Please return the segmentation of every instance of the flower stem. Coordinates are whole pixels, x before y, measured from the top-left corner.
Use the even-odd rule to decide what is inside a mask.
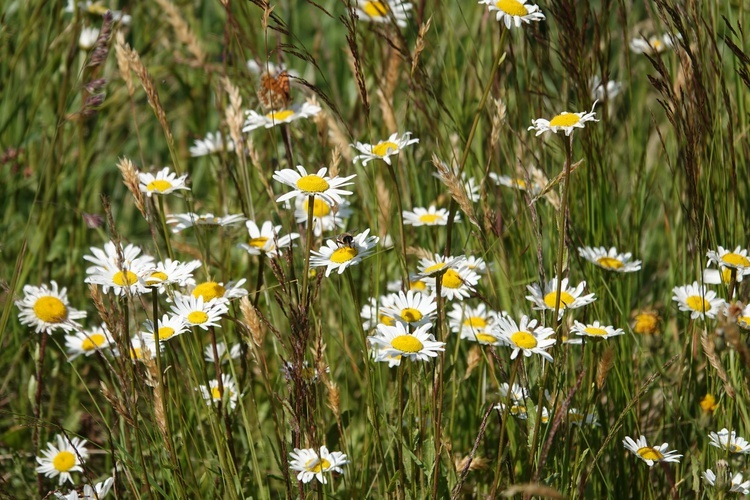
[[[565,245],[566,231],[568,196],[569,198],[570,171],[572,160],[572,134],[568,140],[564,140],[565,146],[565,164],[564,181],[563,198],[562,200],[558,230],[560,237],[557,259],[556,270],[557,283],[555,308],[553,318],[553,328],[556,332],[559,322],[559,316],[561,297],[563,266],[563,258]],[[561,340],[561,333],[558,333],[558,340]]]
[[[310,255],[312,246],[313,230],[314,204],[314,195],[310,195],[308,198],[308,213],[306,231],[304,266],[302,280],[303,287],[302,294],[302,307],[308,308],[308,286],[310,262]]]
[[[399,260],[402,271],[402,289],[406,292],[409,288],[409,284],[408,271],[406,265],[406,244],[403,217],[403,212],[400,187],[396,175],[395,170],[392,164],[388,164],[388,169],[396,191],[396,198],[398,210],[398,215],[397,219],[399,224],[400,241],[401,249],[401,254]]]
[[[38,457],[39,455],[39,431],[41,419],[41,398],[43,390],[43,380],[42,373],[48,334],[43,332],[39,348],[39,356],[37,364],[36,382],[37,384],[35,396],[34,421],[33,442],[34,448]],[[43,483],[43,475],[37,472],[37,485],[40,498],[46,495]]]

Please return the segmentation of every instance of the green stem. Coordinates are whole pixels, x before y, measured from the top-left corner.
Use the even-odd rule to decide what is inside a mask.
[[[443,409],[443,381],[444,359],[445,353],[441,352],[438,356],[437,365],[437,371],[435,383],[433,391],[433,407],[435,410],[434,429],[435,449],[435,463],[433,469],[433,473],[432,496],[433,500],[438,498],[438,486],[441,468],[442,437],[441,428],[441,424]],[[441,290],[443,274],[436,276],[435,289],[437,308],[437,315],[435,329],[437,341],[442,341],[442,335],[443,313],[444,303]]]
[[[408,270],[406,264],[406,243],[403,216],[403,212],[400,187],[393,165],[389,163],[388,170],[396,191],[396,198],[398,210],[398,217],[401,251],[401,255],[399,259],[402,271],[402,289],[406,292],[409,288]]]
[[[565,244],[565,238],[567,217],[566,216],[569,192],[570,178],[569,180],[572,157],[572,141],[573,137],[572,134],[568,140],[564,140],[566,157],[565,162],[564,185],[563,196],[560,214],[558,230],[560,237],[558,249],[556,270],[557,276],[556,303],[553,318],[553,328],[556,332],[559,322],[558,316],[560,309],[563,266],[563,259]],[[561,340],[561,335],[558,335],[558,340]]]
[[[166,224],[164,207],[163,196],[158,196],[159,210],[159,216],[163,235],[167,249],[168,254],[170,259],[174,259],[174,256],[170,241],[169,232]]]
[[[508,392],[506,399],[505,407],[502,412],[501,425],[496,462],[495,479],[490,493],[489,498],[496,498],[496,493],[500,483],[503,451],[505,442],[505,434],[506,426],[512,402],[512,395],[513,385],[515,381],[516,375],[523,356],[519,354],[512,367],[508,383]],[[538,410],[537,415],[537,423],[541,420]]]
[[[309,195],[307,202],[308,207],[305,248],[304,265],[302,280],[303,286],[302,307],[307,308],[308,302],[308,284],[309,278],[310,256],[312,246],[313,230],[314,204],[314,195]]]

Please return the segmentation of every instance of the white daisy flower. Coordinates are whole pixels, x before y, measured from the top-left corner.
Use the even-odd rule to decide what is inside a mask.
[[[522,386],[515,382],[511,387],[507,382],[503,382],[499,388],[500,395],[503,401],[507,400],[509,394],[511,398],[511,402],[525,406],[525,400],[531,397],[528,388]]]
[[[451,311],[447,314],[451,331],[460,335],[460,339],[465,340],[476,341],[483,344],[488,344],[497,345],[499,338],[492,330],[493,326],[495,325],[498,317],[498,313],[487,308],[484,303],[480,303],[477,307],[472,307],[461,304],[453,304]]]
[[[184,263],[168,258],[163,261],[157,262],[155,268],[145,279],[146,284],[150,286],[158,286],[160,292],[166,291],[168,285],[175,284],[181,287],[194,285],[193,272],[203,265],[199,260],[195,260]]]
[[[439,254],[434,254],[434,258],[421,258],[419,264],[419,272],[415,277],[429,285],[428,281],[424,278],[430,277],[434,277],[442,273],[447,269],[458,269],[466,260],[465,256],[453,256],[445,257]]]
[[[566,343],[573,344],[583,344],[584,340],[583,337],[590,338],[591,340],[606,339],[625,334],[624,330],[620,328],[615,329],[613,326],[607,326],[603,325],[598,321],[594,321],[593,324],[586,324],[575,321],[574,325],[571,329],[571,332],[579,336],[578,338],[569,339]]]
[[[342,195],[352,195],[351,191],[340,189],[341,187],[353,184],[353,182],[347,182],[356,177],[356,174],[346,177],[329,177],[325,176],[327,169],[323,168],[319,169],[316,174],[308,174],[303,166],[297,165],[297,172],[289,168],[274,172],[273,179],[288,186],[295,188],[290,192],[285,194],[276,199],[277,202],[281,202],[295,198],[303,198],[316,195],[331,205],[337,205],[343,202]]]
[[[189,149],[190,153],[192,157],[197,157],[209,155],[221,151],[234,151],[235,147],[234,141],[227,137],[223,137],[222,133],[217,131],[218,132],[208,132],[205,138],[195,140],[193,145]]]
[[[247,116],[242,131],[245,132],[250,132],[258,128],[263,127],[267,129],[283,123],[288,123],[300,119],[312,117],[321,111],[320,107],[309,102],[306,102],[301,105],[293,106],[287,109],[278,109],[265,114],[261,114],[255,111],[251,110],[246,111]]]
[[[46,475],[44,477],[53,478],[59,475],[58,485],[61,485],[67,481],[73,483],[71,472],[83,472],[82,464],[88,459],[89,454],[86,446],[86,441],[77,437],[67,437],[61,434],[57,434],[55,439],[56,443],[50,442],[47,443],[47,449],[41,451],[43,457],[36,457],[36,460],[39,465],[36,469],[37,473]]]
[[[437,306],[434,296],[430,295],[424,295],[418,292],[409,291],[405,294],[402,290],[384,299],[388,305],[381,305],[380,313],[408,325],[415,326],[419,326],[432,321],[437,313]]]
[[[369,228],[363,232],[353,236],[351,243],[347,245],[340,244],[334,240],[328,239],[325,245],[321,247],[318,251],[311,251],[310,262],[310,267],[326,267],[325,277],[328,277],[334,269],[337,269],[338,274],[342,274],[347,268],[360,263],[364,258],[368,257],[373,253],[379,239],[377,236],[368,236],[370,231]]]
[[[525,315],[523,315],[519,325],[510,316],[504,316],[498,317],[497,322],[494,328],[498,337],[502,338],[506,345],[513,349],[510,358],[512,360],[516,358],[520,352],[525,356],[529,357],[533,354],[538,354],[549,361],[553,361],[552,357],[546,350],[556,343],[556,339],[548,337],[554,336],[554,330],[551,328],[538,326],[537,320],[531,320]]]
[[[125,295],[128,293],[135,295],[140,295],[149,291],[149,286],[145,280],[153,274],[154,268],[153,259],[150,257],[136,259],[131,262],[129,266],[125,265],[121,268],[112,266],[106,267],[94,266],[87,269],[87,276],[85,282],[102,286],[102,290],[106,294],[111,288],[116,295]]]
[[[203,282],[195,286],[191,291],[191,295],[196,298],[202,297],[205,303],[215,299],[221,302],[227,303],[232,300],[246,296],[249,293],[241,286],[246,283],[247,279],[241,278],[240,280],[227,282],[227,283],[211,281]]]
[[[391,161],[390,156],[398,155],[403,148],[412,144],[420,142],[419,139],[410,139],[411,132],[406,132],[399,138],[397,133],[392,134],[386,141],[380,141],[375,145],[357,142],[358,143],[349,145],[358,150],[361,154],[353,158],[353,162],[356,163],[361,159],[364,166],[370,161],[379,159],[391,165]],[[383,4],[380,2],[369,2],[374,3]]]
[[[349,202],[344,200],[338,205],[332,206],[321,198],[315,196],[313,206],[313,231],[315,236],[320,237],[324,231],[326,232],[344,228],[346,224],[346,219],[350,217],[352,213]],[[309,198],[298,198],[295,199],[295,219],[298,224],[304,224],[306,228],[308,217],[308,208]]]
[[[85,255],[83,258],[98,267],[106,269],[120,269],[120,255],[122,255],[122,267],[126,268],[137,267],[145,263],[151,264],[154,260],[153,257],[146,255],[140,255],[142,250],[133,244],[129,244],[125,247],[119,246],[119,251],[114,242],[110,241],[105,244],[103,248],[89,247],[93,255]]]
[[[634,272],[641,269],[641,261],[635,260],[631,261],[632,253],[618,253],[616,247],[611,247],[608,251],[603,247],[586,247],[578,247],[580,256],[592,263],[604,269],[621,273]]]
[[[164,195],[169,194],[177,190],[191,190],[186,186],[187,174],[177,177],[176,173],[170,171],[169,167],[165,167],[158,172],[156,176],[150,173],[139,173],[140,190],[149,197],[155,194],[160,194]]]
[[[522,400],[516,401],[514,399],[508,407],[508,414],[512,416],[521,420],[528,420],[528,412],[526,404],[526,401]],[[493,408],[502,414],[506,409],[506,404],[503,402],[496,404]]]
[[[712,432],[709,433],[709,444],[715,447],[720,448],[734,454],[750,454],[750,443],[741,437],[737,436],[736,432],[723,428],[718,433]]]
[[[692,319],[696,319],[715,318],[726,302],[722,299],[717,297],[715,291],[707,291],[705,286],[696,281],[692,284],[682,286],[674,287],[672,300],[676,302],[680,310],[690,312]]]
[[[385,23],[390,23],[392,18],[397,26],[402,28],[407,26],[408,12],[412,10],[413,4],[400,0],[357,0],[355,9],[356,14],[360,21],[366,22]]]
[[[709,250],[707,253],[707,258],[709,259],[709,263],[713,263],[717,265],[717,267],[725,267],[741,271],[750,270],[750,260],[748,257],[748,250],[737,246],[733,252],[718,245],[718,250]]]
[[[184,295],[176,294],[174,300],[171,310],[174,314],[183,318],[189,327],[199,327],[205,330],[210,326],[220,327],[220,320],[222,315],[228,312],[228,308],[225,301],[215,299],[205,302],[203,296],[196,297],[192,295]]]
[[[231,360],[238,359],[241,355],[241,344],[238,343],[233,345],[228,351],[226,342],[218,342],[216,345],[216,350],[219,360],[222,364]],[[204,359],[208,362],[213,364],[216,360],[214,356],[214,349],[211,343],[204,348]]]
[[[189,228],[196,225],[222,226],[223,227],[239,223],[247,219],[241,214],[229,214],[224,216],[218,217],[210,213],[200,215],[195,213],[188,212],[183,214],[171,214],[167,216],[166,223],[172,225],[176,225],[172,229],[172,233],[178,233],[185,229]]]
[[[423,279],[415,275],[409,277],[409,281],[407,285],[409,290],[429,295],[430,293],[427,285]],[[403,285],[402,280],[395,280],[387,282],[386,289],[391,292],[397,292],[401,290]]]
[[[390,300],[392,295],[381,296],[379,302],[373,297],[369,298],[366,304],[361,307],[360,316],[363,321],[363,329],[366,331],[373,329],[379,324],[384,324],[392,327],[397,321],[393,318],[382,313],[385,306],[391,305]]]
[[[599,427],[598,416],[595,414],[585,414],[574,408],[570,408],[567,415],[570,423],[574,425],[581,427],[585,424],[595,427]]]
[[[93,27],[84,27],[81,31],[78,42],[79,48],[85,51],[92,49],[95,45],[98,38],[100,32],[99,28]]]
[[[731,281],[732,272],[730,268],[722,265],[718,269],[708,268],[704,269],[703,274],[703,281],[705,284],[722,285],[729,285]],[[735,283],[740,283],[743,279],[745,273],[750,274],[750,270],[743,271],[737,270],[735,274]]]
[[[489,174],[490,179],[498,186],[503,186],[524,191],[529,191],[534,196],[539,195],[545,186],[542,186],[532,181],[532,183],[529,190],[529,185],[523,177],[519,176],[512,177],[507,175],[499,175],[491,171]]]
[[[527,4],[525,0],[480,0],[478,4],[487,5],[490,12],[496,12],[496,20],[505,24],[507,30],[513,27],[520,28],[523,23],[530,24],[532,21],[537,22],[545,20],[545,16],[537,5]]]
[[[462,183],[466,194],[473,203],[479,202],[480,197],[480,187],[476,181],[474,177],[467,177],[465,173],[461,175],[462,179]]]
[[[402,358],[402,354],[396,354],[390,349],[386,347],[375,345],[371,345],[370,349],[372,357],[375,362],[388,362],[390,368],[392,368],[400,365]]]
[[[285,71],[288,73],[292,80],[300,78],[300,73],[294,70],[286,68],[284,64],[277,65],[269,61],[264,61],[260,64],[253,59],[249,59],[246,63],[248,70],[255,75],[260,75],[266,72],[271,75],[277,75]]]
[[[70,335],[65,336],[66,349],[68,353],[68,361],[70,362],[81,355],[89,356],[96,352],[104,349],[114,342],[111,334],[104,323],[99,326],[82,331],[77,331]]]
[[[746,329],[750,329],[750,303],[744,307],[737,320],[740,327]]]
[[[275,225],[270,221],[265,221],[260,228],[254,221],[249,220],[245,223],[247,228],[249,238],[247,243],[242,243],[238,245],[251,255],[258,255],[265,254],[271,257],[276,257],[278,249],[289,247],[292,241],[300,236],[297,232],[282,236],[278,235],[283,227],[280,225]]]
[[[568,286],[568,278],[563,278],[561,285],[560,297],[557,296],[557,276],[550,281],[546,285],[543,292],[537,283],[527,286],[527,290],[533,295],[526,296],[526,299],[534,303],[534,310],[547,310],[554,311],[559,302],[559,308],[558,319],[561,318],[565,310],[579,308],[589,304],[596,300],[594,293],[581,296],[586,285],[586,281],[582,281],[574,288]]]
[[[236,409],[239,393],[236,384],[232,376],[228,374],[222,374],[221,378],[223,389],[223,394],[220,389],[218,379],[209,380],[209,386],[201,385],[198,387],[204,400],[209,407],[219,402],[223,402],[225,406],[232,410]]]
[[[589,82],[589,89],[591,98],[596,101],[601,101],[613,98],[620,94],[623,84],[621,82],[610,80],[604,85],[601,79],[598,75],[594,75]]]
[[[131,338],[131,342],[129,355],[132,362],[143,361],[154,358],[156,354],[156,342],[153,335],[140,332]],[[163,344],[159,343],[160,353],[164,350]],[[119,352],[115,350],[115,354],[119,356]]]
[[[376,346],[384,350],[383,355],[400,356],[407,358],[413,361],[427,361],[438,356],[438,352],[444,351],[444,342],[435,341],[434,336],[427,332],[434,326],[429,323],[419,326],[411,334],[403,323],[399,322],[392,326],[377,324],[377,335],[367,337],[372,346]]]
[[[437,280],[440,280],[441,286],[440,290],[441,296],[449,300],[461,300],[469,297],[480,280],[480,275],[468,268],[464,262],[456,268],[451,267],[441,274],[434,276],[425,277],[425,281],[434,294],[437,289]]]
[[[40,287],[29,285],[23,287],[24,298],[15,302],[20,311],[18,316],[21,324],[34,327],[35,333],[46,333],[50,334],[59,329],[69,332],[82,328],[76,320],[85,318],[87,313],[69,307],[66,288],[59,289],[56,281],[50,281],[51,288],[44,284]]]
[[[738,473],[730,478],[731,473],[724,465],[723,470],[720,468],[720,474],[725,477],[718,481],[715,473],[710,468],[701,474],[708,484],[716,487],[718,482],[721,487],[725,488],[729,486],[728,492],[738,493],[742,495],[746,495],[750,494],[750,480],[743,482],[743,478],[742,473]]]
[[[487,270],[487,265],[484,259],[480,257],[470,256],[466,256],[465,265],[471,270],[479,274],[486,274]]]
[[[646,462],[650,468],[657,462],[674,462],[679,463],[679,459],[683,456],[677,453],[675,450],[667,451],[668,447],[668,443],[663,443],[662,445],[653,447],[648,446],[645,436],[640,436],[636,442],[631,437],[626,437],[623,441],[624,447]]]
[[[739,493],[742,495],[746,495],[750,494],[750,480],[743,482],[743,478],[742,473],[737,473],[731,478],[730,487],[730,492]]]
[[[307,484],[315,478],[322,484],[327,484],[327,479],[325,474],[335,472],[344,474],[343,466],[349,463],[345,454],[338,452],[329,452],[326,446],[321,446],[319,450],[311,449],[300,449],[296,448],[290,454],[290,469],[297,472],[297,480]]]
[[[59,492],[55,492],[55,498],[62,500],[99,500],[104,498],[110,491],[114,483],[114,478],[110,477],[105,480],[95,484],[93,487],[89,484],[85,484],[80,495],[77,490],[70,490],[66,495]]]
[[[555,133],[559,131],[564,131],[566,136],[570,136],[576,128],[583,129],[585,123],[591,121],[597,122],[596,115],[594,111],[597,102],[595,101],[590,112],[581,112],[575,113],[563,112],[557,115],[550,120],[542,118],[532,120],[532,124],[527,130],[536,130],[536,137],[547,131]]]
[[[423,226],[444,226],[448,224],[449,211],[443,208],[437,209],[433,204],[427,209],[420,207],[416,207],[411,211],[404,210],[402,213],[403,217],[403,221],[405,225],[411,225],[416,227]],[[457,212],[454,218],[454,222],[460,222],[460,216]]]
[[[631,40],[629,45],[632,52],[640,54],[658,54],[663,52],[669,48],[673,47],[681,37],[680,35],[676,36],[676,37],[670,34],[663,34],[661,37],[654,35],[647,39],[643,37],[636,37]]]
[[[165,313],[158,324],[158,332],[154,337],[154,326],[151,320],[146,320],[143,325],[147,335],[157,338],[161,343],[176,337],[185,332],[188,331],[188,325],[183,317],[176,315],[171,316]]]

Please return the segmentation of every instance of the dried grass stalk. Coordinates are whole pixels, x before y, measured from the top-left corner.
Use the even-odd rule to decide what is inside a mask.
[[[137,170],[130,159],[126,158],[122,158],[118,161],[117,166],[121,173],[123,178],[124,184],[133,195],[135,200],[135,204],[139,211],[140,211],[144,218],[148,219],[145,209],[143,194],[140,189],[140,184]]]
[[[615,349],[611,346],[605,350],[600,360],[597,365],[596,384],[600,390],[603,386],[607,376],[614,364],[615,356]]]
[[[469,220],[473,224],[480,229],[482,229],[477,219],[471,202],[459,178],[450,167],[439,159],[435,154],[433,154],[432,161],[438,172],[439,178],[446,186],[452,198],[453,198]]]
[[[198,62],[202,66],[206,59],[205,54],[196,35],[192,31],[187,23],[181,16],[178,10],[170,0],[156,0],[156,2],[164,11],[170,24],[175,32],[177,38],[182,44],[186,46],[188,50]]]
[[[418,32],[418,36],[415,45],[410,74],[413,77],[419,61],[420,56],[425,47],[424,39],[431,26],[431,16],[427,21],[421,24]]]
[[[131,47],[125,42],[123,33],[119,31],[115,34],[115,53],[119,71],[121,76],[125,82],[129,94],[132,98],[135,92],[135,88],[131,74],[130,57]]]

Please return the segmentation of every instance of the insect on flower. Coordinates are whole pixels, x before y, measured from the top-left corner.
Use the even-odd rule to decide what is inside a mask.
[[[340,248],[344,247],[355,248],[354,237],[350,232],[346,232],[339,234],[336,238],[336,243]],[[356,233],[356,230],[352,232]]]
[[[283,70],[274,76],[268,71],[263,72],[260,77],[260,87],[256,93],[262,105],[266,108],[273,109],[285,108],[291,102],[290,90],[289,71]]]

